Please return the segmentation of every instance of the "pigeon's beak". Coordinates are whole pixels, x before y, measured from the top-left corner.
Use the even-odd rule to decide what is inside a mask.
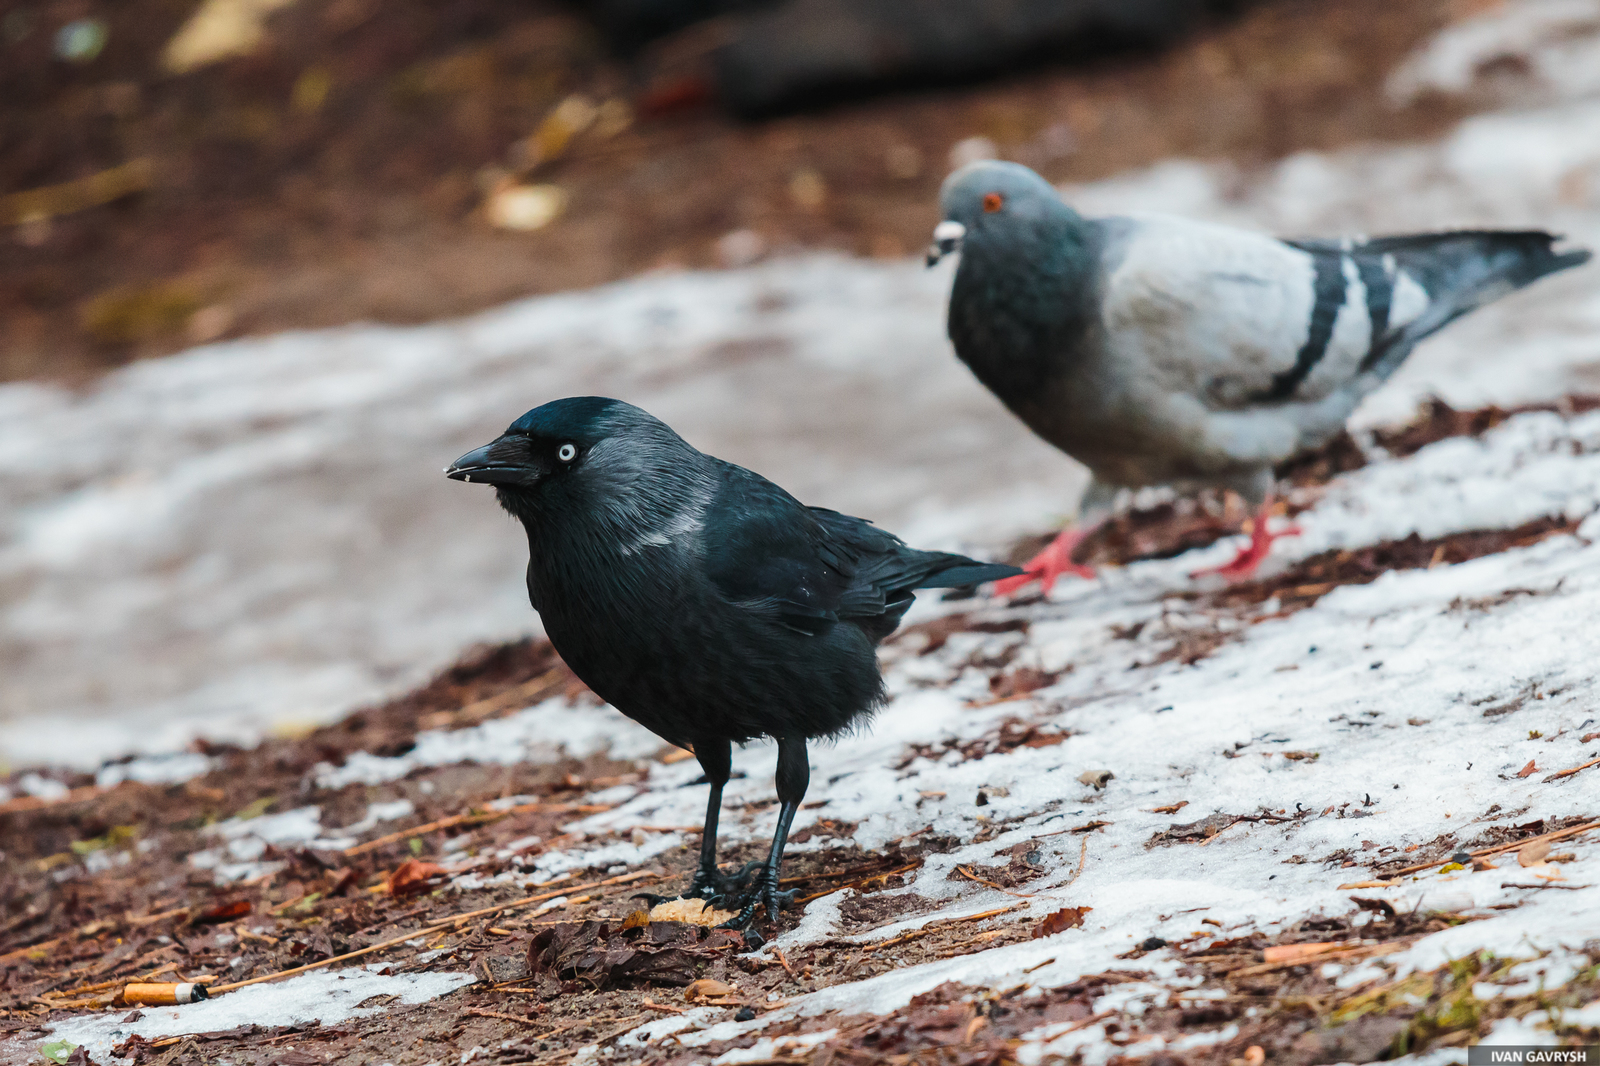
[[[946,220],[939,223],[933,231],[933,241],[928,250],[926,257],[926,265],[931,268],[948,255],[960,250],[967,228],[962,224],[953,220]]]
[[[454,480],[510,486],[529,486],[538,480],[543,472],[533,463],[527,441],[521,436],[508,434],[487,445],[466,453],[444,470],[445,475]]]

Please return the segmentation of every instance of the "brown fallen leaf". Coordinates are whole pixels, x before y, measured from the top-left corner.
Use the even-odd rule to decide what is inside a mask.
[[[1525,845],[1517,851],[1517,859],[1519,866],[1526,868],[1538,865],[1544,862],[1552,850],[1550,841],[1538,841]]]
[[[1397,913],[1394,905],[1385,899],[1353,896],[1349,898],[1361,909],[1381,914],[1386,919],[1394,919]]]
[[[1024,666],[1011,672],[993,676],[990,681],[991,694],[996,703],[1022,696],[1054,684],[1059,677],[1059,673],[1047,673],[1036,668]],[[1068,736],[1064,733],[1035,735],[1021,741],[1021,746],[1036,747],[1049,746],[1063,742]]]
[[[1189,801],[1178,801],[1176,803],[1157,807],[1150,810],[1151,813],[1159,813],[1170,814],[1175,813],[1189,804]]]
[[[1067,907],[1050,914],[1040,921],[1033,931],[1032,937],[1038,939],[1076,928],[1080,928],[1083,924],[1085,915],[1094,908],[1088,907]]]
[[[442,877],[446,874],[445,869],[436,863],[415,859],[409,859],[387,875],[386,884],[388,892],[397,899],[427,891],[434,879]]]
[[[1520,779],[1527,777],[1538,771],[1534,760],[1530,760],[1522,769],[1517,772],[1515,776]]]
[[[528,951],[529,970],[534,974],[584,981],[598,989],[613,984],[690,986],[707,965],[732,950],[742,950],[746,944],[742,934],[732,930],[710,929],[679,922],[657,922],[625,932],[605,921],[588,921],[544,927],[530,941]]]
[[[684,998],[691,1002],[705,1002],[718,999],[723,999],[738,995],[738,990],[733,986],[724,982],[707,978],[703,978],[695,981],[686,988]]]
[[[201,925],[221,923],[245,916],[251,913],[253,904],[248,900],[237,900],[221,904],[202,910],[190,919],[190,925]]]

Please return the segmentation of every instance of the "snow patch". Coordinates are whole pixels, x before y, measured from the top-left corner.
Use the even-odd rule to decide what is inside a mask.
[[[385,757],[358,752],[349,756],[342,767],[320,764],[313,771],[319,787],[334,789],[355,783],[374,785],[397,780],[420,768],[461,764],[508,765],[554,761],[563,756],[578,758],[605,751],[619,759],[643,757],[661,749],[663,741],[610,707],[573,704],[559,696],[514,714],[465,729],[426,731],[418,734],[415,747],[401,756]]]
[[[107,789],[126,781],[134,781],[146,784],[177,784],[203,776],[217,764],[213,758],[195,752],[178,752],[159,755],[138,757],[122,762],[108,764],[98,771],[94,782],[98,788]]]
[[[264,815],[246,819],[234,818],[206,827],[204,834],[223,838],[225,845],[190,853],[187,861],[197,868],[211,870],[219,885],[255,878],[285,867],[283,862],[259,861],[269,848],[302,847],[316,850],[341,851],[357,844],[359,834],[384,821],[406,816],[414,810],[410,800],[370,804],[366,816],[330,837],[322,836],[320,807],[307,806],[273,815]]]
[[[92,1057],[105,1062],[113,1046],[136,1034],[150,1040],[166,1036],[221,1031],[252,1024],[266,1027],[300,1025],[319,1020],[324,1027],[385,1012],[382,1006],[364,1007],[360,1004],[376,996],[397,996],[400,1004],[412,1005],[431,1001],[477,981],[468,973],[419,973],[382,975],[377,964],[341,969],[315,971],[279,981],[250,986],[208,1000],[177,1007],[144,1008],[144,1017],[134,1022],[123,1021],[123,1012],[83,1015],[50,1025],[50,1039],[64,1039],[84,1047]]]
[[[1385,88],[1396,105],[1409,105],[1428,92],[1462,95],[1492,79],[1497,68],[1513,76],[1525,93],[1569,98],[1600,92],[1600,0],[1522,0],[1493,7],[1449,26],[1412,55],[1390,77]]]

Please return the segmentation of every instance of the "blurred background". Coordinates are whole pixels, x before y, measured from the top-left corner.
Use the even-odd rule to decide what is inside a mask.
[[[1264,161],[1302,149],[1434,134],[1471,109],[1470,101],[1435,92],[1394,105],[1384,81],[1409,51],[1481,4],[1454,0],[815,0],[389,0],[5,0],[0,26],[0,220],[12,230],[0,248],[0,376],[82,380],[107,367],[214,339],[360,321],[419,322],[473,311],[519,296],[587,286],[655,268],[739,265],[794,248],[831,248],[863,256],[904,257],[925,246],[938,184],[956,156],[1004,153],[1060,181],[1084,181],[1176,155]]]
[[[573,391],[614,394],[649,407],[700,447],[761,470],[809,501],[865,514],[928,546],[998,547],[1069,512],[1082,475],[1019,428],[955,361],[942,332],[950,266],[920,268],[945,173],[975,157],[1012,158],[1042,171],[1086,211],[1162,210],[1295,234],[1527,224],[1600,238],[1600,0],[172,0],[3,0],[0,20],[0,757],[88,765],[126,750],[180,747],[198,731],[235,740],[330,717],[424,677],[473,643],[537,630],[519,584],[526,545],[484,494],[442,480],[438,468],[536,403]],[[1580,271],[1489,309],[1425,348],[1361,417],[1401,419],[1428,393],[1460,403],[1508,402],[1600,387],[1594,282]]]

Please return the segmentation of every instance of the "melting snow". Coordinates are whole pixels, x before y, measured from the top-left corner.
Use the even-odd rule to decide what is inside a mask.
[[[218,884],[252,879],[282,868],[287,864],[276,861],[259,861],[270,847],[302,847],[321,850],[338,851],[354,846],[362,833],[382,822],[406,816],[414,811],[411,801],[403,800],[370,804],[366,816],[330,837],[322,837],[321,808],[308,806],[272,815],[265,815],[246,819],[232,818],[205,828],[205,834],[223,837],[224,846],[191,853],[187,861],[196,868],[212,870]]]
[[[136,1034],[152,1040],[163,1036],[227,1030],[246,1025],[273,1026],[303,1025],[319,1020],[324,1027],[384,1012],[384,1006],[362,1007],[362,1003],[376,996],[398,996],[398,1003],[407,1005],[425,1003],[477,981],[468,973],[421,973],[381,975],[378,966],[355,966],[336,970],[315,971],[280,981],[251,986],[208,1000],[179,1007],[146,1007],[140,1021],[123,1021],[124,1011],[76,1017],[52,1025],[49,1036],[38,1043],[64,1039],[85,1047],[91,1057],[103,1062],[109,1057],[111,1048]]]
[[[315,769],[317,784],[328,789],[355,783],[373,785],[400,779],[418,768],[469,763],[496,765],[552,761],[563,754],[577,758],[608,750],[616,759],[643,756],[659,750],[664,742],[610,707],[574,706],[561,698],[468,729],[427,731],[419,734],[414,749],[400,756],[382,757],[360,752],[351,755],[341,768],[322,763]]]

